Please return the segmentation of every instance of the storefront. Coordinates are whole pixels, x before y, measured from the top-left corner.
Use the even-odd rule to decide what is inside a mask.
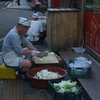
[[[94,52],[97,56],[96,59],[100,59],[100,0],[85,0],[84,5],[85,5],[84,8],[84,42],[85,46],[91,50],[90,54],[92,55]],[[99,61],[100,63],[100,60]]]
[[[80,23],[81,25],[77,26],[77,28],[75,29],[75,31],[73,31],[73,33],[76,32],[76,30],[81,29],[82,31],[77,31],[78,33],[76,34],[81,35],[81,38],[73,38],[73,36],[75,36],[75,34],[74,35],[69,35],[72,36],[72,38],[69,40],[74,39],[75,40],[76,39],[76,40],[79,39],[82,42],[81,40],[83,40],[83,42],[82,45],[80,45],[80,46],[83,46],[87,48],[87,51],[92,57],[99,61],[98,62],[100,62],[100,0],[59,0],[59,2],[56,2],[56,0],[48,0],[49,8],[64,8],[65,10],[66,8],[75,8],[75,9],[79,9],[80,10],[80,16],[78,16],[80,18],[77,20],[77,22],[80,21]],[[62,33],[62,32],[59,33],[59,31],[60,31],[65,28],[63,26],[61,30],[61,26],[60,26],[61,24],[59,24],[59,23],[61,23],[61,22],[59,22],[60,20],[59,21],[57,20],[57,22],[55,22],[56,20],[54,21],[55,23],[50,26],[50,24],[48,26],[55,30],[58,31],[57,33],[57,35],[55,35],[57,38],[58,39],[58,37],[57,37],[58,33],[60,34],[61,33]],[[55,17],[53,17],[51,18],[50,15],[54,16],[54,14],[57,14],[56,10],[55,12],[52,11],[52,12],[49,11],[49,19],[52,19],[52,18],[58,19],[59,16],[61,16],[61,14],[62,14],[62,18],[63,18],[63,15],[66,16],[64,15],[64,11],[61,12],[61,11],[58,13],[59,15]],[[76,43],[73,41],[73,43],[70,44],[71,43],[67,44],[67,42],[64,41],[64,39],[61,40],[64,41],[62,44],[62,45],[65,45],[63,47],[65,46],[65,48],[69,45],[71,45],[72,44],[72,46],[70,46],[70,48],[73,46],[79,46],[79,45],[74,45],[78,43],[79,44],[78,42]],[[52,35],[51,36],[53,36],[52,38],[49,36],[50,40],[49,44],[51,48],[53,47],[54,48],[53,46],[54,46],[54,44],[55,42],[54,43],[52,39],[54,38],[53,33],[55,33],[56,34],[56,32],[54,32],[52,31],[51,33],[52,33]],[[59,31],[57,30],[57,28],[53,27],[53,25],[55,24],[56,27],[58,27],[57,25],[59,25],[60,28],[59,28],[60,30]],[[76,21],[74,19],[75,19],[74,16],[71,21],[75,24],[74,21]],[[64,34],[67,34],[67,37],[70,33],[68,34],[68,32],[65,33],[65,32],[63,31]],[[69,27],[69,26],[67,22],[69,22],[67,21],[65,24],[66,24],[67,27]],[[60,43],[58,42],[59,40],[56,41],[56,43],[59,43],[60,44]],[[48,30],[48,33],[50,33],[50,30]],[[63,35],[63,37],[62,38],[64,38],[65,37],[65,35]],[[62,37],[59,34],[60,38]],[[55,46],[57,46],[57,44],[55,44]],[[71,49],[67,49],[67,50],[71,50]],[[72,29],[71,30],[73,29],[74,30],[72,26]],[[54,41],[56,40],[55,38]],[[50,22],[52,22],[52,20]],[[62,24],[64,24],[64,22]],[[58,48],[60,48],[59,46]],[[62,20],[63,21],[64,19]],[[68,40],[69,38],[67,39]],[[58,50],[58,49],[55,49]],[[68,13],[69,14],[69,12]],[[67,12],[66,13],[67,13]],[[52,13],[53,13],[53,14]],[[60,14],[61,13],[61,14]],[[63,14],[62,13],[63,13]],[[67,14],[66,14],[67,15]],[[66,18],[67,18],[67,17]],[[70,17],[71,18],[71,17]],[[74,21],[73,21],[74,20]],[[57,24],[58,23],[58,24]],[[67,23],[67,24],[66,23]],[[53,28],[52,27],[53,27]],[[66,28],[67,29],[67,28]],[[50,35],[50,34],[49,35]],[[83,36],[82,36],[83,35]],[[52,43],[53,42],[53,43]],[[61,46],[61,45],[60,46]],[[57,47],[56,47],[57,48]]]

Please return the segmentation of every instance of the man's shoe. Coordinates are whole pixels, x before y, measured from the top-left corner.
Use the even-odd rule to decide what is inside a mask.
[[[31,79],[26,75],[26,72],[19,72],[18,75],[21,79],[28,81]]]

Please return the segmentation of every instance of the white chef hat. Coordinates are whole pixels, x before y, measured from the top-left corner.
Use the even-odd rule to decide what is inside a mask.
[[[32,18],[38,18],[38,13],[34,13],[32,16]]]
[[[31,25],[31,21],[25,18],[21,17],[19,17],[19,22],[18,23],[25,26],[30,26]]]

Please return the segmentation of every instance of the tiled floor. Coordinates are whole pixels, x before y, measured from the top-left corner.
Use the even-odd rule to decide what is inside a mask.
[[[0,79],[0,100],[53,100],[49,93],[47,91],[43,92],[42,91],[37,93],[38,92],[30,93],[32,94],[26,93],[23,91],[23,82],[22,84],[23,80],[18,78],[17,79],[11,80],[6,80]],[[25,87],[28,88],[28,87],[29,86]],[[32,86],[31,88],[33,88]]]
[[[22,89],[22,80],[21,79],[9,80],[5,80],[1,79],[0,82],[0,100],[23,100]]]

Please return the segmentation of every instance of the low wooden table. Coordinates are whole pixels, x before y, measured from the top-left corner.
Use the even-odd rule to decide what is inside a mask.
[[[32,58],[32,66],[33,68],[38,67],[51,67],[51,66],[63,68],[64,70],[65,66],[64,68],[64,63],[63,59],[59,56],[56,56],[59,62],[60,63],[56,63],[54,64],[55,63],[49,64],[36,64],[34,60],[34,58]]]

